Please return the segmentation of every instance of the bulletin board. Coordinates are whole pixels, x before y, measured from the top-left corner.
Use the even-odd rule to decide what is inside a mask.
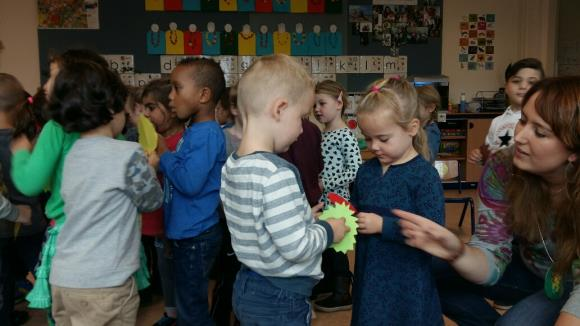
[[[391,51],[379,43],[370,42],[362,47],[360,37],[355,33],[351,33],[352,25],[349,21],[348,12],[350,5],[371,5],[371,0],[343,1],[341,13],[279,13],[239,12],[145,11],[145,0],[128,0],[124,1],[99,1],[98,29],[38,29],[42,81],[48,76],[48,58],[51,53],[60,53],[70,48],[90,48],[102,54],[117,56],[132,55],[133,72],[149,76],[158,76],[162,71],[160,55],[148,54],[146,34],[152,24],[158,24],[161,30],[169,30],[170,23],[175,22],[180,30],[186,30],[190,24],[195,23],[200,30],[204,30],[208,22],[213,21],[217,30],[222,31],[226,24],[231,24],[234,31],[241,31],[243,24],[250,24],[252,31],[258,31],[261,25],[267,25],[271,31],[276,29],[279,23],[283,22],[288,31],[293,31],[296,24],[302,23],[304,31],[312,31],[315,25],[320,25],[323,30],[327,30],[331,25],[336,25],[342,36],[343,51],[345,56],[367,56],[366,60],[372,63],[372,56],[380,57],[391,56]],[[430,37],[426,43],[401,45],[398,55],[405,57],[407,75],[437,75],[441,73],[441,63],[442,43],[440,37]],[[351,92],[363,91],[369,83],[384,76],[383,73],[361,73],[352,74],[336,74],[336,80],[344,85]],[[440,7],[442,13],[443,0],[430,0]]]

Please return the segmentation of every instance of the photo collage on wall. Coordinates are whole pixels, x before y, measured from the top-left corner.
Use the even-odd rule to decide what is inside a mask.
[[[349,22],[351,25],[351,34],[360,36],[360,44],[365,46],[372,42],[376,42],[381,44],[386,47],[397,48],[402,45],[407,44],[427,43],[430,37],[438,38],[441,37],[441,29],[442,23],[440,2],[437,0],[417,0],[415,5],[396,5],[392,4],[388,5],[379,4],[369,5],[349,5]]]
[[[495,42],[495,28],[496,18],[495,14],[470,14],[464,17],[460,23],[459,54],[459,60],[460,68],[472,71],[487,70],[494,70]]]

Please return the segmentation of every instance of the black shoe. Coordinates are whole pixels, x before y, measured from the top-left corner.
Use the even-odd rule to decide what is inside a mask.
[[[13,326],[17,326],[25,324],[30,318],[28,312],[24,311],[18,311],[16,310],[12,312],[11,317],[11,321]]]
[[[310,300],[314,301],[323,299],[331,295],[333,291],[332,281],[331,283],[328,278],[323,278],[320,282],[315,285],[312,291],[312,295],[310,296]]]
[[[165,313],[164,314],[153,326],[173,326],[177,325],[177,319],[170,317]]]
[[[324,299],[316,301],[313,305],[316,310],[324,312],[332,312],[352,309],[352,298],[350,294],[351,277],[338,277],[335,281],[335,288],[333,293],[328,297]]]

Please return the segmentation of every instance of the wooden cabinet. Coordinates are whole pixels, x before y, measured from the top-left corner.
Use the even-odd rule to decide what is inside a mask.
[[[446,113],[446,122],[439,122],[438,124],[441,131],[441,144],[437,159],[444,160],[458,160],[460,168],[460,173],[464,182],[473,183],[478,182],[482,170],[481,166],[468,163],[467,156],[470,151],[484,144],[487,133],[493,119],[499,113]]]
[[[466,153],[468,153],[472,150],[478,148],[483,144],[484,144],[487,133],[491,124],[492,119],[467,119],[467,130]],[[478,182],[483,168],[481,165],[472,164],[466,162],[465,166],[466,168],[465,181],[470,182]]]

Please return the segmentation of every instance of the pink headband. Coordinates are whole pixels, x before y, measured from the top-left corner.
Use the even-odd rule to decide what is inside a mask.
[[[33,104],[33,97],[31,96],[30,95],[27,99],[27,101],[29,104]]]
[[[373,85],[371,88],[371,92],[374,93],[379,93],[381,89],[382,88],[376,85]]]

